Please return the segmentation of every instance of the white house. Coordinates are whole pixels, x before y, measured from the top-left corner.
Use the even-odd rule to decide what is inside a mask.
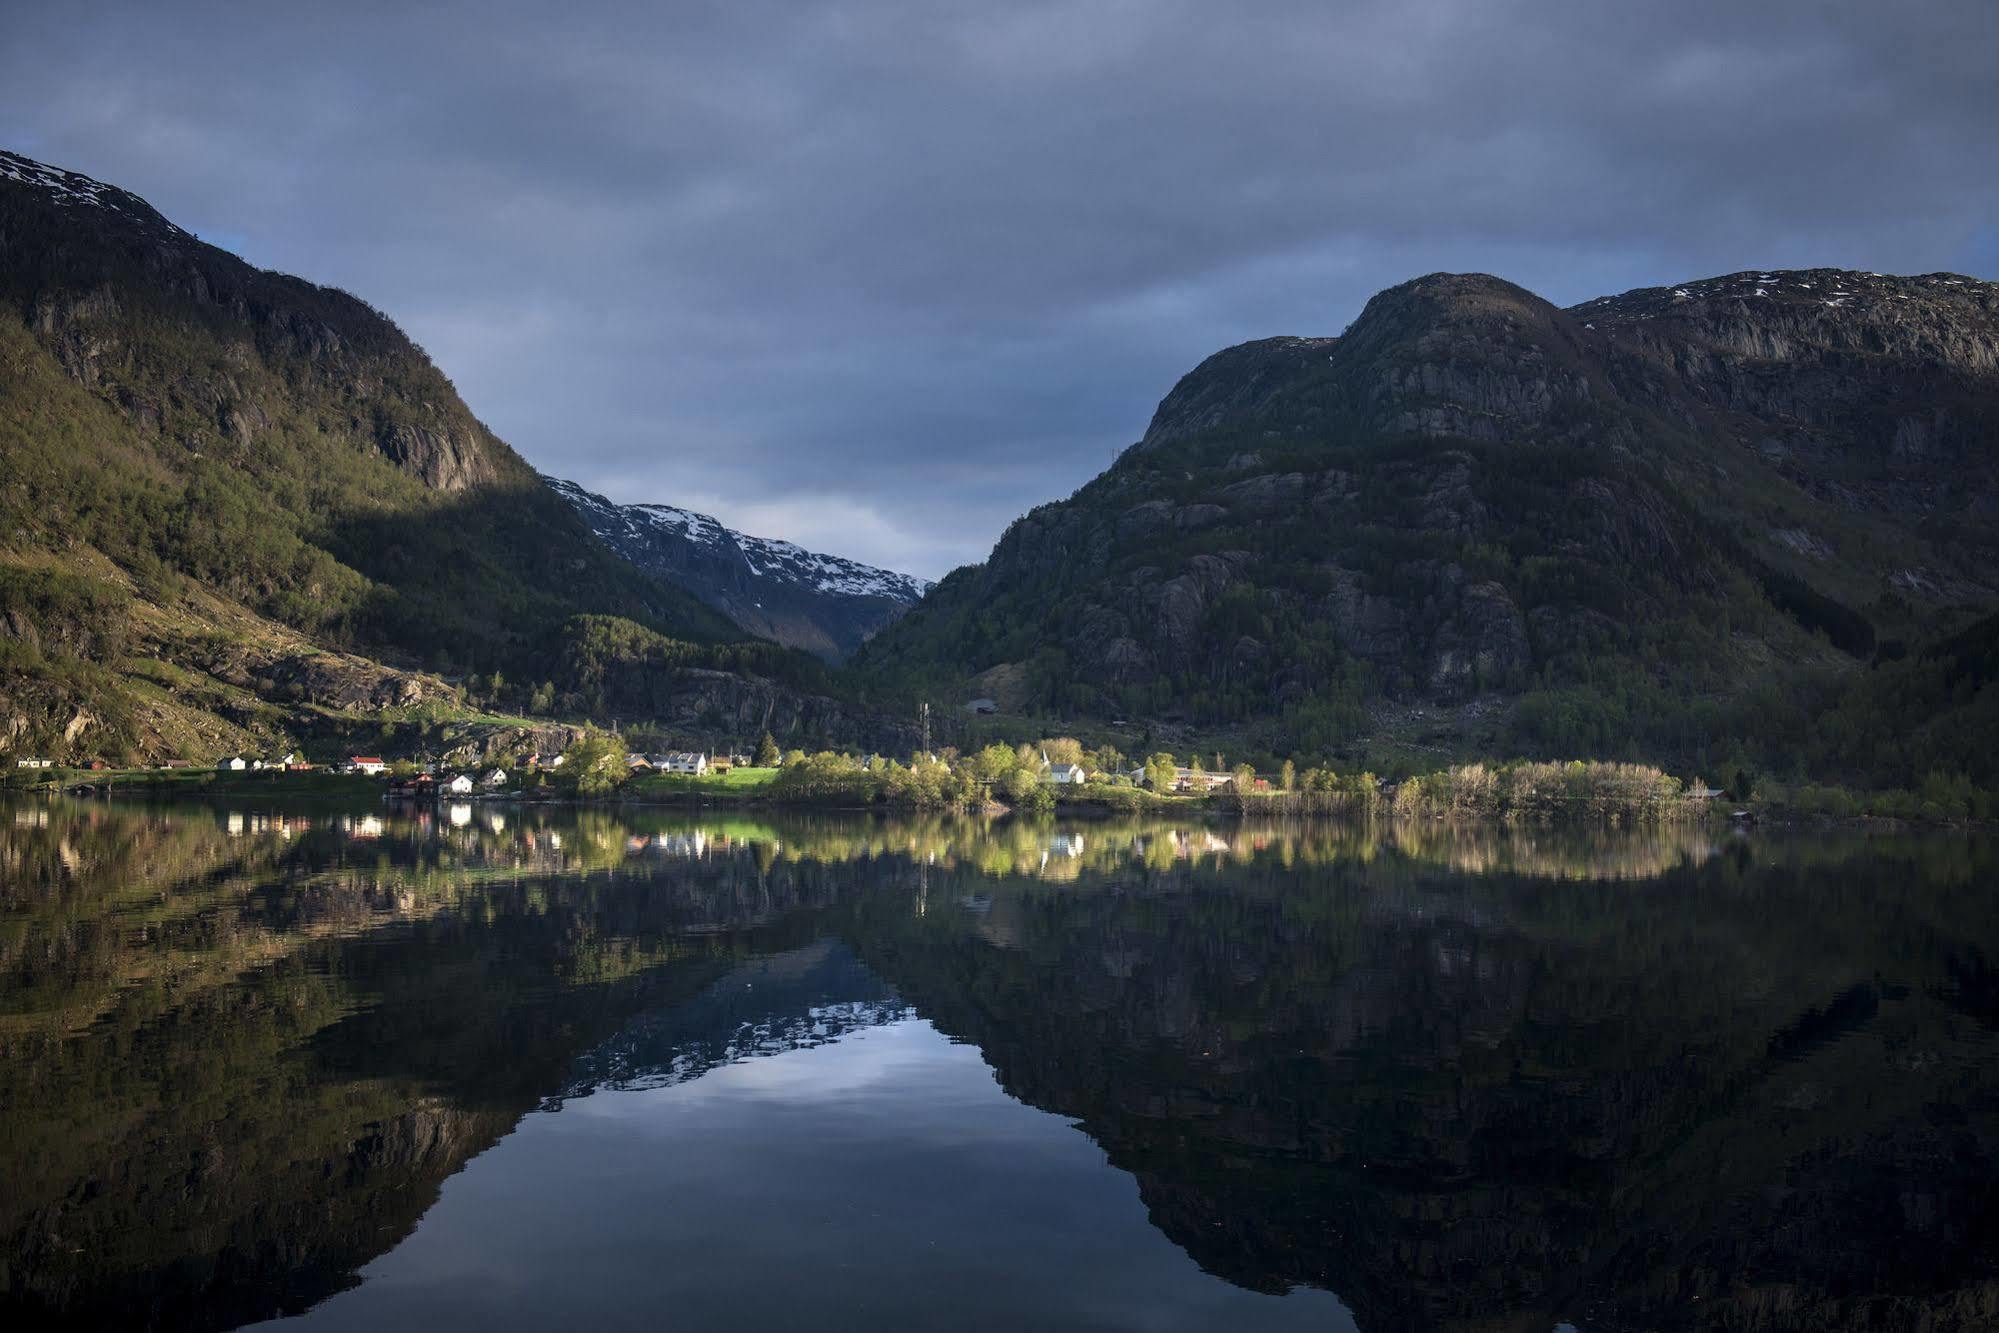
[[[474,788],[474,781],[469,775],[461,773],[453,776],[439,785],[440,792],[455,795],[463,795],[470,794]]]
[[[239,756],[224,759],[219,763],[218,768],[227,771],[243,771],[249,767],[248,761]]]
[[[40,758],[23,758],[17,760],[17,767],[25,769],[46,769],[54,766],[52,760]]]
[[[507,775],[504,769],[495,767],[483,775],[480,780],[480,785],[490,790],[499,788],[507,782]]]
[[[676,752],[656,757],[653,765],[662,772],[700,776],[707,773],[709,766],[707,756],[701,753],[687,752]]]
[[[345,766],[347,772],[375,776],[385,772],[388,766],[384,760],[379,757],[369,756],[350,756]]]
[[[1066,763],[1060,764],[1052,764],[1044,747],[1041,756],[1041,764],[1044,771],[1044,779],[1056,785],[1080,785],[1086,781],[1086,774],[1080,766]]]

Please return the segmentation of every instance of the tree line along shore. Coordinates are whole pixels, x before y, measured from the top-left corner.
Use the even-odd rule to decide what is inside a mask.
[[[697,773],[654,772],[613,733],[590,731],[558,756],[500,756],[494,762],[509,778],[471,793],[482,799],[790,806],[829,809],[971,810],[1077,814],[1167,811],[1628,824],[1699,818],[1714,812],[1735,816],[1959,822],[1999,817],[1987,794],[1963,784],[1935,781],[1914,792],[1856,793],[1836,787],[1759,785],[1740,771],[1725,790],[1644,764],[1581,760],[1458,764],[1386,783],[1371,773],[1282,764],[1274,773],[1227,763],[1224,755],[1126,757],[1108,746],[1093,750],[1067,736],[963,752],[950,748],[899,758],[828,751],[780,751],[769,735],[744,762]],[[8,789],[171,795],[347,799],[394,792],[459,799],[422,781],[431,768],[415,760],[397,760],[362,773],[306,766],[248,771],[208,768],[82,770],[52,766],[10,767],[3,778]]]

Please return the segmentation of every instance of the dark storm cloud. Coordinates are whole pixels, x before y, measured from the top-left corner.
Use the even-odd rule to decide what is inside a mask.
[[[536,464],[629,500],[660,499],[704,508],[741,527],[934,575],[982,552],[1017,512],[1072,490],[1138,434],[1158,397],[1203,354],[1249,336],[1337,332],[1375,289],[1432,269],[1492,270],[1559,300],[1765,265],[1842,264],[1884,271],[1992,270],[1999,199],[1990,141],[1999,120],[1999,7],[1990,2],[1602,4],[1602,0],[1395,0],[1391,3],[778,3],[493,5],[12,4],[0,45],[0,144],[117,182],[256,262],[347,287],[388,311],[430,349],[481,414]]]

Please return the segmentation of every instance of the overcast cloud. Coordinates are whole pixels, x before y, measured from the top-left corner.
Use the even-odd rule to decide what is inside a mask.
[[[139,192],[177,222],[259,264],[348,288],[389,313],[430,351],[482,417],[536,465],[623,500],[682,503],[741,528],[931,576],[982,556],[1010,518],[1075,489],[1140,434],[1157,398],[1206,353],[1252,336],[1337,333],[1375,290],[1433,269],[1494,271],[1565,304],[1608,292],[1751,268],[1826,265],[1999,277],[1999,4],[1991,0],[1676,0],[1658,5],[1581,0],[1212,0],[852,0],[848,3],[291,4],[0,0],[0,145]]]

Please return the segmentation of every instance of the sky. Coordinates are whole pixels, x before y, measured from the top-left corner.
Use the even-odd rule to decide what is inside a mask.
[[[1159,397],[1208,353],[1255,336],[1337,334],[1376,290],[1430,271],[1495,272],[1559,302],[1748,269],[1820,265],[1999,278],[1999,8],[1992,0],[1309,0],[876,0],[564,3],[0,0],[0,146],[132,189],[181,225],[257,264],[348,289],[394,317],[452,377],[475,412],[537,466],[623,501],[677,503],[752,532],[934,578],[984,555],[1009,521],[1037,504],[1067,496],[1140,436]]]

